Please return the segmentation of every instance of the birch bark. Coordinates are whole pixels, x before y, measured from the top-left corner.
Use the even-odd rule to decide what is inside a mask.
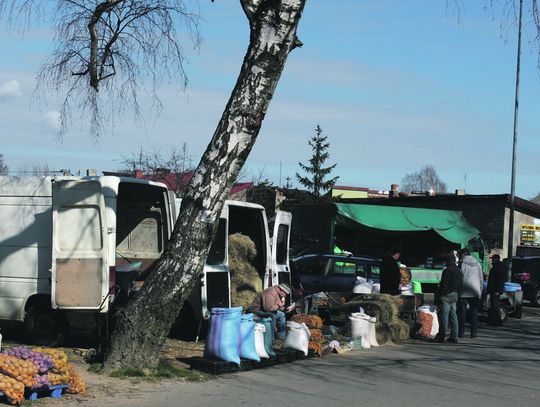
[[[175,226],[172,238],[166,251],[133,301],[115,315],[115,327],[105,353],[104,370],[109,371],[119,368],[146,368],[157,363],[160,349],[185,300],[202,272],[205,259],[214,234],[221,211],[230,189],[247,158],[254,144],[290,51],[301,43],[296,36],[296,31],[306,0],[239,0],[250,25],[250,42],[236,84],[213,136],[197,167],[183,198],[179,218]]]

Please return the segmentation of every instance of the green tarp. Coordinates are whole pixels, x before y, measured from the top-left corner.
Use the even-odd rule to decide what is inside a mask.
[[[465,220],[460,211],[402,207],[336,203],[337,211],[335,221],[336,225],[352,226],[356,223],[365,226],[382,230],[406,232],[411,231],[415,232],[432,230],[447,240],[465,247],[470,240],[479,236],[479,231]]]

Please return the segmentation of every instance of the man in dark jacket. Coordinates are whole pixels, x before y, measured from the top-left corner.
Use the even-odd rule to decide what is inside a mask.
[[[492,267],[489,273],[487,288],[487,292],[489,293],[490,299],[489,321],[491,324],[500,325],[502,324],[500,308],[500,296],[504,291],[504,284],[507,278],[506,274],[507,274],[505,265],[500,260],[500,256],[496,254],[492,256]]]
[[[400,252],[398,248],[393,248],[383,256],[380,266],[380,292],[393,295],[400,294],[399,287],[401,276],[400,270],[397,261],[400,256]]]
[[[458,298],[458,292],[462,283],[462,275],[456,264],[456,256],[452,253],[447,256],[446,262],[447,266],[443,271],[437,292],[438,296],[438,304],[440,312],[440,327],[437,340],[441,343],[445,341],[446,333],[448,326],[449,318],[451,326],[451,333],[448,342],[457,343],[458,333],[458,320],[456,310],[456,306]]]

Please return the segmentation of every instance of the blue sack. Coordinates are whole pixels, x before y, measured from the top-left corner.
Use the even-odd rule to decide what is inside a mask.
[[[241,316],[240,335],[240,341],[238,345],[238,351],[240,358],[252,360],[260,362],[260,358],[256,349],[255,342],[255,324],[252,313],[248,313]]]
[[[242,307],[234,308],[212,308],[211,313],[204,355],[210,358],[215,358],[240,365],[240,358],[238,350],[238,346],[240,339],[240,327],[241,323]]]

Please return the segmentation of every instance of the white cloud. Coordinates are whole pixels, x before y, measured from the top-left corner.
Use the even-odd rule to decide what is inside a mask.
[[[49,129],[55,131],[55,132],[59,131],[61,127],[60,114],[58,111],[48,111],[48,112],[44,114],[42,118],[44,122],[48,125]]]
[[[9,101],[22,96],[22,92],[21,91],[19,82],[16,80],[12,80],[1,85],[0,86],[0,102],[4,102]]]

